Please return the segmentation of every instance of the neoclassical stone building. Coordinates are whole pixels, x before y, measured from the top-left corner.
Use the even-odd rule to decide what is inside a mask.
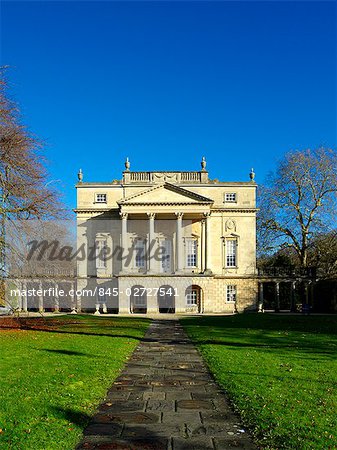
[[[107,182],[84,182],[82,172],[78,173],[77,196],[77,245],[87,256],[77,261],[77,288],[83,291],[80,300],[82,309],[104,312],[137,313],[175,312],[179,313],[198,312],[229,312],[256,309],[258,285],[256,275],[256,186],[253,169],[248,182],[225,182],[209,179],[204,157],[199,171],[188,171],[132,172],[127,158],[122,180]]]

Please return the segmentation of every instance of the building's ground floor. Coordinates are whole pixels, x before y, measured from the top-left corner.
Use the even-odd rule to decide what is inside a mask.
[[[255,277],[195,276],[135,275],[125,275],[109,278],[84,278],[56,280],[17,280],[7,287],[7,298],[21,310],[54,311],[93,312],[97,314],[112,313],[128,314],[147,313],[224,313],[241,312],[258,309],[258,281]]]

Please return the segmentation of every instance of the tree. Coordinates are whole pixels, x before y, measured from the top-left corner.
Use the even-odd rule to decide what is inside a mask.
[[[0,232],[1,270],[3,276],[5,269],[5,221],[10,220],[18,224],[22,221],[33,218],[42,219],[60,217],[65,217],[64,208],[60,200],[60,195],[53,184],[48,180],[48,173],[46,169],[46,161],[42,154],[43,142],[28,131],[26,127],[21,124],[18,106],[8,97],[8,83],[5,76],[5,68],[0,68],[0,210],[1,228]]]
[[[333,230],[326,233],[320,234],[316,236],[313,240],[309,249],[308,256],[308,260],[310,265],[318,267],[319,272],[319,276],[327,278],[332,278],[337,277],[337,230]]]
[[[335,225],[335,219],[337,192],[337,152],[327,148],[320,148],[315,150],[294,151],[287,153],[279,163],[276,172],[270,174],[265,185],[260,188],[260,211],[258,216],[259,242],[260,247],[266,250],[285,248],[292,249],[297,257],[300,267],[308,267],[309,263],[308,257],[311,244],[318,235],[332,229]]]
[[[59,216],[62,207],[58,193],[48,179],[48,173],[46,169],[46,161],[41,152],[43,145],[42,141],[34,136],[20,122],[18,107],[7,97],[7,83],[2,69],[0,73],[0,185],[2,202],[0,212],[15,218],[23,218],[32,217],[39,218]]]

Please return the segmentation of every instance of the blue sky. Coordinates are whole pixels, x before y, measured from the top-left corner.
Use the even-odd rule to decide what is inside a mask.
[[[206,156],[210,177],[225,180],[248,180],[249,171],[253,165],[260,183],[281,155],[289,149],[336,145],[336,2],[282,2],[78,2],[17,2],[3,1],[1,7],[1,64],[11,65],[9,73],[12,94],[20,104],[24,122],[49,144],[46,149],[52,179],[59,180],[69,207],[75,207],[74,185],[79,167],[83,169],[85,181],[107,181],[121,177],[126,155],[131,159],[131,170],[199,170],[201,157]]]

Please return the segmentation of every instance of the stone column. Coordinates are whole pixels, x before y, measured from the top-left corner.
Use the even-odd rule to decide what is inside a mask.
[[[182,239],[182,227],[183,213],[179,212],[175,213],[177,218],[176,223],[176,253],[177,257],[176,258],[176,272],[182,272],[183,270],[183,251],[184,249]]]
[[[259,285],[259,296],[258,311],[259,313],[264,312],[263,305],[264,299],[263,286],[263,282],[260,282]]]
[[[280,284],[279,282],[276,282],[275,287],[275,292],[276,296],[275,297],[276,302],[275,307],[275,312],[279,312],[280,310],[280,292],[279,288]]]
[[[296,312],[295,296],[296,282],[297,281],[293,281],[292,283],[291,281],[291,298],[290,311],[292,312]]]
[[[105,312],[105,315],[108,311],[106,303],[104,303],[106,302],[102,303],[102,310],[104,314]]]
[[[22,311],[22,307],[23,303],[21,292],[22,294],[22,284],[19,280],[18,283],[18,285],[16,286],[19,292],[18,298],[17,299],[17,303],[16,307],[18,312],[20,312]]]
[[[305,284],[305,299],[307,305],[312,306],[311,299],[311,284],[312,284],[310,280],[306,283]]]
[[[212,272],[210,268],[211,248],[211,242],[210,221],[210,213],[204,213],[205,219],[205,266],[204,273],[207,274],[211,274]]]
[[[129,283],[128,278],[123,277],[119,277],[118,280],[118,291],[119,289],[118,303],[119,313],[122,314],[130,314],[130,300],[128,294],[130,290],[131,292],[131,287],[133,283]]]
[[[28,312],[28,305],[27,296],[27,292],[25,292],[24,296],[23,294],[22,304],[22,308],[24,312]],[[22,283],[22,289],[25,291],[27,291],[27,284],[24,280]]]
[[[76,283],[72,282],[70,284],[72,294],[71,297],[71,314],[77,314],[76,307],[75,292],[75,284]]]
[[[314,283],[311,279],[309,282],[310,295],[309,296],[309,304],[310,304],[313,309],[315,305],[314,304]]]
[[[54,312],[59,312],[59,304],[58,287],[58,283],[56,282],[54,282],[55,295],[54,296]]]
[[[201,258],[200,271],[203,272],[204,272],[205,268],[205,219],[202,219],[201,222]]]
[[[147,213],[147,215],[149,219],[149,230],[148,237],[149,235],[148,244],[147,258],[148,256],[147,265],[147,273],[151,273],[155,272],[155,262],[153,258],[152,260],[152,256],[154,255],[155,248],[154,250],[154,240],[155,238],[154,233],[154,229],[155,213]]]
[[[78,313],[82,312],[81,311],[81,306],[82,300],[81,295],[79,291],[80,291],[78,284],[78,282],[76,279],[76,308]]]
[[[39,296],[38,294],[38,308],[40,313],[42,313],[44,312],[43,295],[43,291],[42,293],[43,287],[41,280],[39,283],[39,289],[41,292]]]
[[[129,258],[127,258],[128,252],[128,248],[127,229],[127,225],[128,213],[121,213],[122,223],[121,238],[122,254],[121,269],[122,273],[126,272],[129,270],[126,266],[126,262],[127,262]]]

